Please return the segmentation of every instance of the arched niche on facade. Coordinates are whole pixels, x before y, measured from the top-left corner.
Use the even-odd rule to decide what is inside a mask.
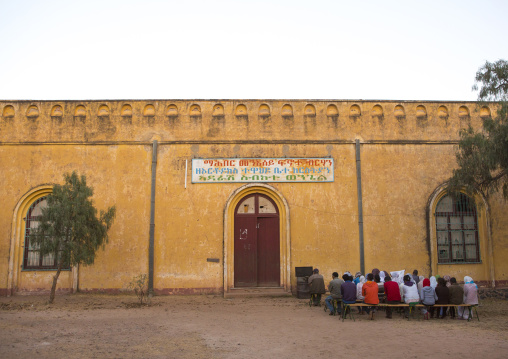
[[[267,118],[271,116],[271,114],[270,107],[266,104],[261,104],[259,108],[259,112],[258,113],[261,118]]]
[[[374,117],[380,117],[384,116],[384,114],[382,106],[378,105],[374,105],[371,111],[371,115]]]
[[[486,106],[482,106],[480,110],[480,117],[482,118],[486,118],[491,117],[491,113],[490,108]]]
[[[394,109],[394,115],[396,118],[396,119],[400,121],[405,119],[406,116],[404,107],[401,105],[396,105]]]
[[[110,115],[110,110],[108,106],[104,104],[103,104],[99,106],[98,113],[97,112],[98,117],[109,117]]]
[[[82,105],[77,105],[74,112],[74,117],[81,118],[85,118],[86,116],[86,108]]]
[[[120,112],[121,117],[128,118],[129,118],[133,116],[133,112],[132,107],[130,104],[126,104],[122,105]]]
[[[337,106],[334,104],[329,104],[326,109],[326,114],[328,122],[328,125],[332,128],[336,129],[338,128],[338,124],[339,112]]]
[[[14,117],[15,115],[15,111],[13,106],[12,105],[8,105],[3,108],[2,114],[5,119],[9,119]]]
[[[466,119],[470,117],[470,113],[468,108],[465,106],[460,106],[458,111],[460,119],[461,118],[466,118]]]
[[[249,120],[248,113],[246,105],[242,104],[240,104],[236,106],[235,110],[235,114],[236,120],[240,122],[243,126],[248,126],[249,124]]]
[[[293,109],[291,105],[289,104],[284,104],[281,111],[281,115],[284,117],[293,117]]]
[[[201,116],[201,107],[199,105],[195,104],[192,104],[189,111],[189,115],[192,117],[196,117]]]
[[[154,105],[150,104],[148,104],[144,107],[143,112],[143,116],[146,117],[154,117],[155,115],[155,109]]]
[[[175,104],[171,104],[166,107],[165,114],[168,119],[170,125],[174,126],[175,125],[178,123],[178,108]]]
[[[426,118],[427,116],[427,111],[425,107],[426,106],[420,105],[419,104],[416,108],[416,117],[419,118]]]
[[[350,106],[349,115],[350,118],[354,120],[358,119],[361,115],[361,110],[359,105],[353,104],[355,105]]]
[[[212,113],[212,117],[224,117],[225,113],[224,112],[224,106],[221,104],[215,104],[213,107]]]
[[[371,111],[371,115],[372,119],[374,119],[378,121],[379,125],[382,125],[384,121],[384,111],[382,106],[378,104],[376,105],[374,105]]]
[[[440,105],[437,112],[439,118],[444,120],[448,119],[449,115],[447,107],[443,105]]]
[[[178,117],[178,109],[176,105],[175,104],[171,104],[167,106],[166,111],[165,113],[167,117]]]
[[[54,118],[62,118],[63,116],[63,109],[61,105],[54,105],[51,110],[51,117]]]
[[[247,107],[243,104],[238,104],[235,110],[235,116],[248,116]]]
[[[307,104],[304,109],[304,116],[311,117],[315,117],[316,115],[316,110],[315,106],[311,104]]]
[[[27,109],[26,114],[27,118],[34,120],[35,119],[39,117],[39,110],[37,106],[35,105],[30,105]]]
[[[337,106],[333,104],[331,104],[327,106],[326,115],[329,117],[337,117],[339,116],[339,112]]]

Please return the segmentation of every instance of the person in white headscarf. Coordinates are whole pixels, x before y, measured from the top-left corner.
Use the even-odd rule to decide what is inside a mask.
[[[364,296],[362,295],[362,291],[363,285],[366,281],[365,276],[361,275],[363,276],[360,276],[360,280],[356,287],[357,293],[357,300],[361,300],[362,301],[364,300]],[[363,314],[363,309],[362,307],[358,307],[358,312],[361,314]]]
[[[431,276],[430,279],[430,286],[435,289],[437,286],[437,280],[435,276]]]
[[[400,284],[398,285],[403,284],[404,270],[400,270],[402,271],[394,271],[390,272],[390,277],[391,275],[392,281],[398,282],[396,283]]]
[[[478,305],[478,295],[477,291],[478,289],[472,278],[469,276],[465,276],[464,279],[464,304]],[[469,310],[465,307],[458,306],[458,319],[468,319],[469,315]]]
[[[386,274],[385,275],[385,271],[380,271],[380,273],[379,274],[381,283],[384,283]]]
[[[403,287],[404,283],[403,279],[405,271],[406,270],[402,270],[398,271],[394,271],[390,272],[390,273],[392,280],[393,281],[397,282],[399,286],[399,290],[401,298],[403,297]]]

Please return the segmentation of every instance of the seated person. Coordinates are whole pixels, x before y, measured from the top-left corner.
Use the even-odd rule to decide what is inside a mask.
[[[380,302],[382,302],[384,298],[384,283],[381,279],[381,275],[379,274],[375,274],[374,277],[374,283],[375,281],[378,285],[378,295]],[[383,273],[384,277],[385,277],[384,273],[382,272],[379,273]]]
[[[323,276],[319,274],[319,269],[315,268],[313,271],[313,274],[309,277],[308,282],[310,286],[310,292],[311,296],[314,295],[314,299],[313,302],[314,306],[316,306],[320,305],[321,299],[321,295],[326,293],[324,281]]]
[[[472,278],[469,276],[464,276],[464,283],[465,283],[463,288],[464,292],[464,304],[478,304],[478,295],[477,291],[478,289]],[[469,310],[465,307],[458,307],[459,319],[468,319],[469,315]]]
[[[360,275],[360,280],[358,284],[357,285],[357,290],[356,294],[357,300],[362,301],[363,303],[364,297],[362,294],[362,290],[363,286],[366,281],[365,277],[362,275],[361,277]],[[364,314],[363,307],[358,307],[358,312],[363,315]]]
[[[379,304],[378,290],[378,284],[374,282],[374,276],[371,272],[367,276],[367,282],[363,285],[362,290],[362,294],[364,297],[364,303],[369,304],[375,305]],[[375,307],[371,307],[366,309],[366,313],[370,314],[370,319],[372,320],[374,319]]]
[[[399,304],[401,303],[401,299],[399,287],[398,283],[392,281],[390,276],[385,276],[384,288],[384,292],[386,296],[386,303],[389,304]],[[392,309],[388,307],[386,309],[386,318],[391,319],[392,317]]]
[[[436,301],[436,304],[444,305],[445,304],[449,304],[449,289],[446,285],[446,282],[444,278],[439,278],[437,287],[435,288],[435,292],[438,298]],[[446,315],[447,307],[438,307],[439,310],[437,315],[440,319],[444,319]],[[431,310],[431,315],[433,318],[434,311],[432,307]]]
[[[340,289],[342,296],[342,301],[347,304],[352,304],[356,303],[356,286],[353,282],[353,277],[350,275],[344,274],[342,278],[343,278],[344,282],[342,284]]]
[[[330,295],[325,298],[325,303],[327,307],[330,311],[330,315],[335,315],[335,311],[332,304],[332,300],[337,300],[337,311],[340,315],[341,311],[340,302],[342,298],[341,289],[341,285],[343,284],[343,280],[339,279],[337,272],[332,272],[332,281],[329,282],[328,288]]]
[[[428,311],[430,306],[431,318],[434,314],[434,308],[432,307],[435,303],[438,298],[433,287],[430,284],[430,280],[426,278],[423,281],[423,287],[420,291],[419,295],[422,302],[426,307],[422,309],[422,314],[424,315],[424,319],[429,320],[429,315]]]
[[[450,278],[449,297],[449,304],[459,305],[463,303],[464,291],[462,287],[458,285],[458,284],[455,277]],[[455,309],[454,307],[450,307],[450,316],[453,320],[455,317]]]
[[[419,304],[420,300],[420,296],[418,292],[417,286],[412,280],[411,276],[406,274],[403,278],[403,283],[402,287],[403,297],[405,303],[411,305]],[[409,308],[405,308],[406,318],[409,316]]]

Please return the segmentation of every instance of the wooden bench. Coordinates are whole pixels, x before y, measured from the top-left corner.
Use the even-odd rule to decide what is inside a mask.
[[[355,321],[351,308],[360,307],[373,307],[396,308],[409,308],[409,312],[408,319],[409,320],[412,314],[414,315],[413,309],[417,308],[434,307],[463,307],[468,308],[469,313],[468,320],[469,322],[472,317],[472,308],[474,308],[477,317],[479,322],[479,318],[477,310],[478,305],[474,304],[463,304],[459,305],[451,304],[439,304],[432,306],[427,306],[420,303],[411,305],[406,303],[394,304],[380,303],[376,305],[368,304],[362,302],[358,302],[353,304],[342,303],[342,322],[347,316],[347,311],[349,308],[350,319],[354,319],[352,320]]]
[[[478,304],[436,304],[428,307],[431,307],[436,308],[449,307],[454,308],[463,307],[467,308],[469,313],[468,318],[467,320],[470,321],[472,317],[472,311],[474,307],[474,309],[477,319],[479,322],[479,318],[477,310]],[[461,317],[463,318],[464,313]]]

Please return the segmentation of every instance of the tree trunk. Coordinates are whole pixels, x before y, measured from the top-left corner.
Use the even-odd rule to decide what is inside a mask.
[[[55,296],[56,287],[58,279],[59,276],[62,268],[62,261],[60,261],[58,267],[56,274],[53,277],[53,281],[50,295],[49,304],[52,304],[54,300]]]

